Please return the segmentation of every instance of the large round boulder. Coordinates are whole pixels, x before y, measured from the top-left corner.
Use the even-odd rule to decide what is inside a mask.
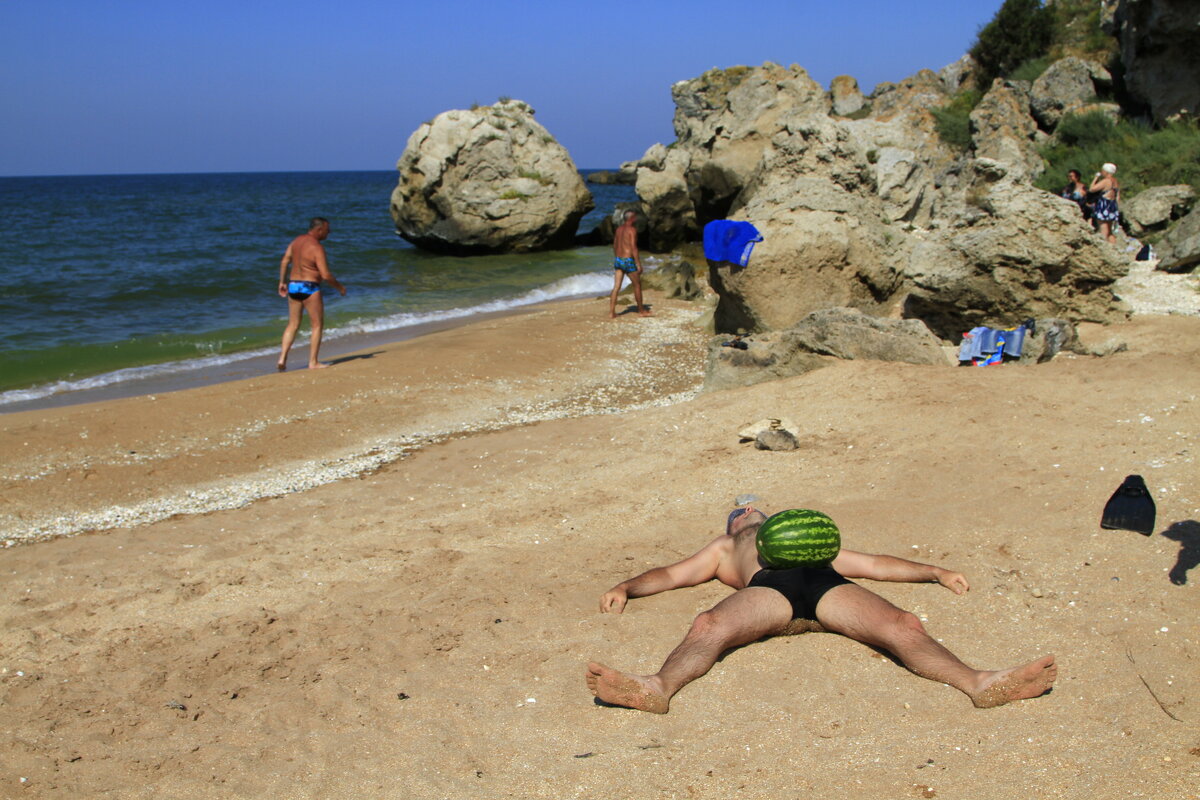
[[[1100,64],[1076,57],[1066,57],[1055,62],[1032,83],[1030,105],[1033,115],[1045,130],[1053,130],[1065,114],[1077,113],[1083,107],[1091,104],[1097,96],[1111,89],[1112,81],[1110,73]]]
[[[593,207],[593,200],[567,151],[534,118],[533,108],[518,100],[503,100],[491,106],[448,111],[421,125],[411,136],[397,166],[400,179],[391,199],[391,211],[398,233],[413,244],[431,251],[458,254],[521,252],[571,246],[580,218]]]

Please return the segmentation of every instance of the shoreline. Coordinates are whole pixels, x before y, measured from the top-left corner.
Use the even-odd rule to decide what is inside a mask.
[[[269,353],[241,358],[225,363],[200,366],[164,374],[153,374],[98,386],[60,392],[32,399],[16,401],[0,405],[0,416],[11,413],[49,409],[179,391],[277,374],[275,367],[279,349],[278,345]],[[361,351],[403,342],[430,334],[500,317],[528,313],[537,306],[529,305],[447,318],[381,331],[351,333],[326,339],[322,342],[322,362],[335,364],[348,360]],[[292,348],[290,359],[294,364],[305,364],[309,343],[306,317],[296,344]],[[547,303],[585,299],[588,295],[550,299]],[[287,371],[301,371],[307,367],[293,366]]]
[[[702,382],[705,334],[690,323],[702,313],[695,304],[658,300],[654,317],[610,321],[602,316],[606,297],[558,301],[434,323],[418,336],[383,342],[381,334],[368,334],[349,343],[332,370],[272,372],[241,379],[215,370],[196,386],[171,385],[171,390],[0,414],[0,436],[12,444],[0,481],[7,502],[0,504],[0,542],[4,546],[150,523],[175,516],[212,513],[368,474],[435,442],[561,418],[617,413],[694,396]],[[472,396],[466,403],[444,402],[456,389]]]

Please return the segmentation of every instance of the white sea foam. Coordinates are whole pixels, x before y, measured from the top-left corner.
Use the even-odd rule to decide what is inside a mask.
[[[403,330],[407,328],[482,314],[500,312],[555,300],[606,293],[612,287],[612,277],[603,271],[570,276],[512,298],[504,298],[469,307],[425,312],[408,312],[366,320],[354,320],[325,332],[325,341],[349,335]],[[218,354],[137,367],[125,368],[77,380],[65,380],[0,393],[0,406],[36,400],[62,393],[93,390],[124,382],[171,376],[247,360],[267,357],[277,352],[277,348],[273,346],[228,354]],[[655,265],[647,258],[645,267],[650,270]]]

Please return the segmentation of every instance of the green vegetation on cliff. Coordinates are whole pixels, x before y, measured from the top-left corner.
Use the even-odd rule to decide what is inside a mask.
[[[964,89],[956,94],[949,103],[939,108],[930,109],[935,119],[936,129],[943,142],[961,151],[969,149],[972,141],[971,137],[969,115],[982,98],[982,93],[974,89]]]
[[[1047,55],[1053,40],[1054,14],[1038,0],[1006,0],[993,18],[981,29],[970,53],[978,65],[979,86],[988,87],[996,77],[1007,77],[1024,63]]]
[[[976,77],[978,86],[986,89],[996,77],[1033,81],[1056,60],[1069,56],[1076,56],[1101,63],[1110,69],[1117,68],[1118,45],[1115,38],[1104,32],[1102,25],[1101,3],[1096,0],[1061,0],[1045,6],[1040,0],[1005,0],[995,17],[981,29],[970,53],[980,67]]]
[[[1058,59],[1075,56],[1098,62],[1113,70],[1120,70],[1117,41],[1102,29],[1101,4],[1094,0],[1059,0],[1046,6],[1039,0],[1006,0],[993,19],[981,29],[970,53],[978,65],[973,81],[955,95],[949,103],[933,111],[939,136],[946,143],[965,152],[971,145],[969,115],[996,77],[1033,82]]]
[[[1104,162],[1118,164],[1118,176],[1124,194],[1129,196],[1148,187],[1160,185],[1189,184],[1200,192],[1200,126],[1194,123],[1176,122],[1157,130],[1141,124],[1122,120],[1115,123],[1101,111],[1078,115],[1068,115],[1059,124],[1054,142],[1041,151],[1046,163],[1046,170],[1035,184],[1040,188],[1056,192],[1065,184],[1067,170],[1078,169],[1087,183]]]

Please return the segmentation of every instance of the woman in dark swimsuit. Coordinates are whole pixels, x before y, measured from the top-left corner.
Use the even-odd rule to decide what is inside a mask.
[[[1086,204],[1087,187],[1082,183],[1081,174],[1078,170],[1073,169],[1068,171],[1068,182],[1060,193],[1062,197],[1074,201],[1079,207],[1085,220],[1089,217],[1089,208]]]

